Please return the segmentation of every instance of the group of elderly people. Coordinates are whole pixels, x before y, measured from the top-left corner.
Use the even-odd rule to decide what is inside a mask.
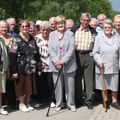
[[[120,109],[120,105],[118,99],[119,78],[120,58],[120,15],[116,15],[114,18],[114,23],[103,14],[100,14],[97,19],[91,19],[91,15],[88,13],[83,13],[80,17],[80,25],[75,25],[71,19],[66,20],[64,16],[60,15],[56,17],[51,17],[49,21],[37,21],[36,26],[34,23],[27,20],[21,20],[19,23],[19,32],[17,35],[13,30],[14,24],[10,23],[10,21],[14,21],[13,17],[6,21],[2,20],[0,22],[0,114],[7,115],[8,113],[2,106],[2,93],[6,92],[8,87],[6,87],[6,81],[13,81],[15,89],[15,95],[19,102],[18,106],[20,110],[24,112],[28,112],[34,110],[34,108],[30,103],[31,95],[37,91],[38,100],[39,104],[44,102],[46,103],[50,101],[52,93],[54,92],[54,98],[52,101],[51,107],[56,107],[56,110],[59,111],[64,107],[62,103],[66,102],[66,107],[73,112],[77,111],[76,110],[76,106],[79,106],[84,101],[88,109],[93,109],[93,100],[94,78],[95,80],[95,89],[103,90],[101,91],[108,109],[110,102],[108,98],[108,91],[106,90],[111,90],[112,101],[111,106],[117,109]],[[103,89],[102,76],[104,79],[104,92]],[[52,90],[56,84],[55,92]],[[85,93],[84,99],[83,97],[83,88]],[[10,32],[10,27],[12,29]],[[103,71],[103,74],[100,72]],[[33,89],[37,88],[37,90]],[[93,24],[96,23],[97,25]]]

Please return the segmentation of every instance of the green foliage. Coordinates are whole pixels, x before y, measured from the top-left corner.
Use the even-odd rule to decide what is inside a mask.
[[[111,6],[108,0],[1,0],[0,7],[0,18],[5,19],[9,17],[15,17],[17,20],[22,19],[27,19],[35,21],[35,20],[39,19],[43,20],[47,20],[52,16],[56,16],[60,14],[63,14],[66,18],[70,18],[77,22],[79,21],[79,16],[80,18],[81,13],[86,12],[90,12],[92,16],[93,17],[97,17],[98,14],[103,13],[109,18],[112,18],[115,14],[112,10]]]
[[[0,19],[5,19],[6,15],[6,13],[5,9],[0,8]]]
[[[37,13],[38,19],[47,20],[52,16],[58,16],[56,15],[60,14],[60,5],[56,2],[50,2],[52,1],[48,2],[49,1],[45,2],[45,5],[40,9],[42,10]]]
[[[96,0],[90,0],[88,4],[87,10],[85,11],[89,11],[93,17],[97,17],[98,14],[104,14],[109,18],[111,18],[115,15],[113,11],[112,12],[112,8],[110,2],[107,0],[98,0],[100,1]]]

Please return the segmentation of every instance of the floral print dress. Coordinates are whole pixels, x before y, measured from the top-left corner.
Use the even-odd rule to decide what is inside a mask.
[[[17,55],[18,53],[17,57],[18,71],[18,73],[23,74],[31,74],[36,72],[37,64],[38,60],[39,62],[38,57],[39,59],[38,54],[38,50],[35,39],[31,36],[30,37],[28,41],[24,41],[20,35],[19,36],[17,44],[18,46]]]

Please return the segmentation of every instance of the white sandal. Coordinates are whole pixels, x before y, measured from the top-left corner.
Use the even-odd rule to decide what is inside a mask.
[[[4,110],[4,108],[0,108],[0,114],[4,115],[8,115],[8,111]]]
[[[29,112],[29,111],[25,104],[19,104],[19,109],[23,112]]]

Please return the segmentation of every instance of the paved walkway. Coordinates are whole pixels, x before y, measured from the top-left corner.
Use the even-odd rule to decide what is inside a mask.
[[[0,120],[120,120],[120,110],[117,110],[113,108],[110,108],[107,112],[106,114],[105,111],[102,105],[103,104],[101,104],[97,106],[92,110],[88,110],[86,106],[81,107],[77,109],[77,112],[72,112],[66,109],[60,110],[62,111],[57,111],[53,108],[50,109],[49,117],[46,117],[46,113],[48,108],[46,108],[42,109],[42,108],[39,110],[35,110],[28,113],[25,113],[18,110],[19,111],[14,111],[10,112],[12,110],[9,110],[9,115],[6,116],[0,115]]]

